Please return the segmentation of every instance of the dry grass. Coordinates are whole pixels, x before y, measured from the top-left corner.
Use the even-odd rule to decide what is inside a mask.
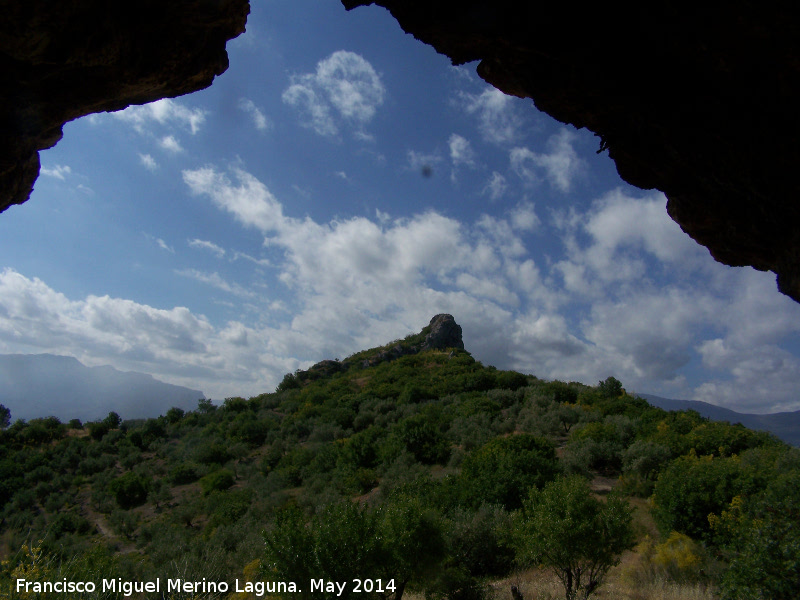
[[[606,582],[592,598],[599,600],[715,600],[712,590],[701,584],[683,584],[662,580],[654,580],[633,585],[625,581],[619,576],[618,569],[611,572]],[[564,589],[556,577],[544,570],[531,570],[494,583],[491,587],[491,596],[493,600],[513,600],[510,590],[512,585],[516,585],[522,593],[524,600],[560,600],[564,598]]]

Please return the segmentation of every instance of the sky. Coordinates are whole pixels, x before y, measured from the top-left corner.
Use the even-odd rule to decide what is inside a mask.
[[[705,401],[746,413],[800,410],[800,305],[777,292],[774,274],[720,265],[667,216],[663,194],[626,185],[592,133],[564,125],[537,111],[531,101],[506,96],[480,80],[473,64],[457,66],[405,33],[384,9],[370,5],[347,13],[338,1],[253,2],[246,33],[227,44],[231,67],[207,90],[118,112],[92,115],[65,125],[63,141],[41,155],[42,171],[29,202],[0,214],[0,353],[50,353],[74,356],[88,366],[109,365],[200,390],[215,400],[272,391],[285,374],[327,358],[338,358],[418,332],[436,313],[451,313],[462,327],[465,346],[482,363],[553,379],[595,384],[613,374],[631,392]]]

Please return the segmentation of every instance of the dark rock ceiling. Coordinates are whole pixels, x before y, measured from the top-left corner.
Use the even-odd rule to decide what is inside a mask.
[[[0,0],[0,150],[0,210],[27,201],[39,172],[39,151],[53,146],[61,139],[63,123],[94,112],[119,110],[128,106],[186,94],[209,86],[215,77],[228,69],[226,42],[244,32],[249,8],[249,0],[138,0],[134,2],[109,2],[105,0]]]
[[[667,194],[667,211],[686,233],[710,250],[715,259],[730,266],[751,266],[776,273],[779,290],[800,302],[800,49],[800,24],[794,2],[755,3],[736,0],[725,2],[636,1],[604,2],[520,2],[516,0],[341,0],[348,9],[373,3],[387,8],[405,30],[459,64],[479,60],[478,72],[483,79],[508,94],[531,99],[538,108],[560,121],[594,131],[624,180],[643,189],[657,188]]]

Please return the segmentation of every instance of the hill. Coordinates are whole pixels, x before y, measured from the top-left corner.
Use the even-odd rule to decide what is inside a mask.
[[[648,394],[636,394],[654,406],[670,411],[694,410],[703,416],[715,421],[725,421],[733,424],[740,423],[750,429],[770,432],[792,446],[800,447],[800,411],[765,414],[758,414],[740,413],[721,407],[701,401],[680,400],[670,399]]]
[[[438,600],[486,600],[507,597],[512,583],[525,598],[554,597],[560,566],[570,571],[561,582],[583,582],[582,598],[600,587],[606,574],[613,580],[613,597],[628,600],[794,597],[775,592],[792,584],[787,575],[800,568],[796,523],[800,508],[800,453],[769,434],[709,420],[692,411],[667,412],[625,392],[613,376],[595,386],[554,381],[483,365],[462,348],[461,330],[451,315],[437,315],[422,331],[386,345],[286,375],[275,391],[248,398],[229,397],[220,407],[201,399],[190,412],[174,406],[156,418],[64,423],[54,417],[0,424],[0,596],[18,579],[65,581],[162,581],[210,582],[215,588],[194,590],[194,598],[233,600],[263,597],[268,582],[335,581],[366,582],[360,600],[402,600],[405,588]],[[331,591],[300,586],[305,600],[325,600]],[[542,561],[561,561],[550,576],[538,568]],[[136,598],[184,598],[189,594],[140,594]],[[609,571],[624,550],[639,543],[620,566]],[[125,596],[118,591],[93,597],[117,600]],[[599,571],[587,564],[589,554],[603,566]],[[276,597],[298,600],[290,588]],[[549,559],[539,550],[558,549]]]
[[[195,407],[198,399],[206,397],[201,391],[165,383],[143,373],[120,371],[110,366],[87,367],[75,358],[48,354],[28,355],[10,354],[0,356],[0,403],[11,410],[12,418],[30,419],[53,415],[64,421],[74,418],[88,420],[102,418],[112,410],[127,418],[146,418],[158,416],[174,405],[189,410]]]

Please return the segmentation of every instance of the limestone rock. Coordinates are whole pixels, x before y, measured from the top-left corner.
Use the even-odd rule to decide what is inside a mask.
[[[27,200],[40,170],[38,151],[51,147],[61,139],[63,123],[90,113],[123,109],[128,106],[189,93],[206,87],[229,66],[225,43],[244,31],[249,8],[249,0],[138,0],[134,2],[109,2],[101,0],[0,0],[0,78],[3,88],[0,98],[0,211]]]
[[[427,335],[423,344],[420,350],[442,350],[450,348],[464,349],[464,344],[462,338],[462,328],[455,321],[454,316],[447,314],[440,314],[433,317],[429,325],[430,331]]]
[[[596,132],[624,180],[643,189],[656,188],[666,193],[668,214],[694,239],[708,248],[716,260],[732,266],[748,265],[777,273],[779,290],[800,302],[800,145],[800,20],[794,3],[783,0],[767,3],[650,1],[533,3],[507,0],[341,0],[347,8],[375,3],[390,10],[403,29],[452,59],[455,65],[480,59],[478,72],[488,83],[511,95],[532,98],[537,107],[560,121]]]

